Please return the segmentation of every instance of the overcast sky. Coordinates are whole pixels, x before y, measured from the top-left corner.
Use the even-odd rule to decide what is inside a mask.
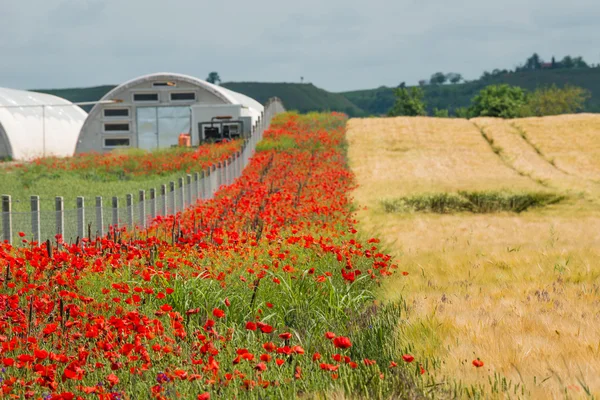
[[[330,91],[339,91],[397,85],[403,81],[413,84],[437,71],[462,73],[467,79],[476,79],[485,70],[514,67],[536,51],[546,60],[553,56],[580,55],[593,64],[600,62],[600,51],[595,41],[600,35],[600,1],[596,0],[361,0],[266,0],[242,1],[165,0],[0,0],[0,86],[23,89],[76,87],[119,83],[143,74],[168,71],[188,74],[204,79],[210,71],[217,71],[224,81],[259,81],[300,82],[300,77]]]

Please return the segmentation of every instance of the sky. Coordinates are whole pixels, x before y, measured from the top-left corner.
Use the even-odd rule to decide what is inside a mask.
[[[438,71],[461,73],[466,79],[476,79],[486,70],[515,68],[535,51],[548,61],[554,55],[559,59],[565,55],[582,56],[590,63],[600,63],[600,52],[594,42],[600,35],[600,1],[596,0],[368,0],[313,0],[293,1],[283,0],[227,1],[181,0],[0,0],[0,87],[27,89],[81,87],[120,83],[144,74],[158,72],[178,72],[205,79],[210,71],[217,71],[223,81],[300,82],[301,78],[319,87],[336,92],[398,85],[401,81],[412,85]]]

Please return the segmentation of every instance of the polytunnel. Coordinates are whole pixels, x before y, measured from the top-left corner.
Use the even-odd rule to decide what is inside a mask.
[[[195,146],[207,140],[248,137],[254,127],[263,116],[264,106],[247,96],[191,76],[174,73],[156,73],[135,78],[118,86],[104,96],[101,100],[90,112],[82,128],[76,147],[76,153],[95,152],[105,152],[121,148],[139,148],[147,150],[177,146],[180,135],[189,135],[190,145]]]
[[[51,95],[14,89],[0,88],[0,159],[29,160],[37,157],[50,156],[73,156],[79,133],[87,115],[80,107],[64,99]]]

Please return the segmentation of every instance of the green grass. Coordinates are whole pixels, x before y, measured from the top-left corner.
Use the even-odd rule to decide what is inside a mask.
[[[461,191],[457,193],[443,193],[425,194],[380,201],[386,213],[419,212],[427,212],[445,214],[460,212],[483,213],[492,213],[505,211],[519,213],[535,207],[541,207],[557,203],[565,199],[565,196],[543,192],[516,193],[489,191]]]

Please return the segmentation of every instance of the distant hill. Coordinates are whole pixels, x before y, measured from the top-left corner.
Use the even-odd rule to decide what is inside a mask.
[[[521,87],[528,90],[534,90],[539,87],[555,84],[561,87],[567,84],[581,87],[590,91],[592,97],[587,101],[585,112],[600,112],[600,68],[587,68],[583,69],[554,69],[505,73],[491,76],[485,79],[481,79],[460,84],[436,85],[427,85],[423,87],[425,94],[425,100],[430,114],[434,108],[454,110],[455,108],[469,106],[472,98],[484,87],[493,84],[500,84],[504,83]],[[376,89],[353,91],[341,93],[349,100],[368,114],[380,115],[385,114],[393,105],[395,100],[393,92],[394,88],[381,87]]]
[[[318,111],[337,111],[344,112],[351,116],[359,116],[364,115],[364,111],[359,108],[341,94],[328,92],[311,84],[285,83],[234,82],[222,83],[222,86],[251,97],[263,104],[271,97],[279,97],[287,109],[301,112]],[[73,102],[97,101],[116,86],[113,85],[105,85],[95,87],[83,88],[51,89],[33,90],[58,96]],[[92,106],[83,106],[88,113]]]
[[[234,82],[229,82],[221,85],[231,90],[250,96],[263,104],[271,97],[275,96],[280,98],[287,109],[301,112],[316,111],[337,111],[344,112],[351,116],[359,116],[365,113],[358,107],[341,94],[328,92],[311,84],[285,83]]]

